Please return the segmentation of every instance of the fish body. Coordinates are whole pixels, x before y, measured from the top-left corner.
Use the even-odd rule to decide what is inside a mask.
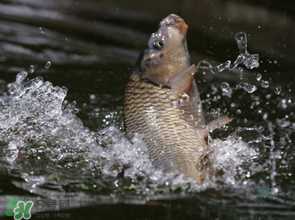
[[[161,88],[152,84],[142,81],[134,75],[127,85],[125,104],[125,113],[126,117],[125,122],[127,129],[128,137],[136,133],[143,135],[143,138],[148,147],[150,156],[156,166],[168,171],[179,171],[187,176],[195,178],[198,182],[202,182],[207,173],[206,158],[208,151],[208,146],[202,134],[198,132],[193,122],[195,118],[183,109],[179,107],[180,102],[189,102],[185,95],[175,93],[167,88]],[[191,119],[186,119],[191,116]]]
[[[162,20],[158,31],[152,34],[148,43],[148,47],[139,59],[137,67],[131,75],[125,91],[124,115],[125,125],[128,137],[132,137],[135,134],[140,134],[147,145],[150,157],[155,165],[166,171],[177,171],[188,177],[194,178],[198,183],[202,183],[206,177],[210,175],[209,147],[207,141],[208,131],[209,127],[205,123],[200,96],[194,78],[196,70],[195,66],[190,64],[190,57],[187,48],[186,39],[187,25],[182,18],[176,15],[172,14]],[[220,120],[218,126],[225,124],[227,120]],[[217,125],[214,121],[213,127]]]

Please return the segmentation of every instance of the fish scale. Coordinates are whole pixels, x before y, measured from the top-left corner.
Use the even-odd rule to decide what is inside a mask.
[[[130,79],[126,89],[125,100],[125,108],[124,112],[125,116],[125,124],[128,136],[131,137],[136,133],[143,135],[143,139],[147,145],[151,158],[155,165],[160,167],[168,171],[173,171],[177,170],[187,176],[193,177],[200,182],[206,175],[208,171],[204,164],[203,158],[205,158],[208,151],[208,146],[203,137],[197,131],[196,127],[191,122],[198,119],[193,117],[193,113],[188,111],[186,108],[181,108],[175,104],[182,100],[181,95],[174,92],[168,88],[162,88],[145,81],[133,74]]]

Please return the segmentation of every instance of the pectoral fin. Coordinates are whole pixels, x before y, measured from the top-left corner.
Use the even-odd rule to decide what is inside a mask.
[[[192,86],[193,76],[195,74],[196,70],[196,66],[194,64],[189,67],[181,72],[174,75],[174,76],[170,78],[168,82],[168,86],[174,91],[180,93],[184,92],[187,93],[191,90]]]

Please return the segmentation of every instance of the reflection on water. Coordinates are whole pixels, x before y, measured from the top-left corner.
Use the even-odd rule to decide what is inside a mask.
[[[230,115],[235,119],[229,128],[212,132],[210,142],[213,150],[214,166],[221,172],[217,178],[200,186],[176,173],[164,173],[154,167],[148,157],[145,145],[139,136],[130,141],[125,137],[122,124],[122,102],[125,83],[140,49],[144,47],[149,33],[156,28],[158,19],[166,15],[164,0],[162,12],[151,9],[153,15],[135,10],[137,3],[131,0],[126,10],[118,3],[101,3],[89,0],[82,4],[71,0],[42,2],[34,0],[8,0],[0,4],[0,207],[1,217],[1,202],[21,198],[33,200],[36,204],[33,213],[48,212],[59,211],[55,218],[66,218],[104,215],[111,219],[124,216],[129,219],[135,216],[139,219],[178,219],[184,217],[197,217],[201,219],[257,219],[261,218],[290,219],[295,216],[294,159],[293,141],[294,137],[294,86],[292,81],[286,83],[292,62],[290,51],[276,45],[270,48],[264,47],[275,38],[276,34],[266,34],[265,41],[260,44],[258,40],[263,32],[257,30],[256,19],[259,6],[249,3],[249,8],[230,1],[221,6],[216,0],[215,11],[235,19],[220,25],[220,18],[211,29],[202,29],[197,18],[189,20],[194,38],[188,41],[193,47],[193,58],[196,64],[203,59],[199,66],[198,82],[208,118],[214,118],[221,114]],[[273,25],[283,30],[294,23],[289,16],[284,20],[281,13],[268,10],[260,25],[261,30],[269,28],[268,18],[274,16],[276,20]],[[256,28],[248,30],[252,33],[248,43],[253,46],[248,50],[246,33],[240,32],[236,36],[239,52],[223,38],[230,38],[230,42],[235,42],[229,30],[231,24],[236,24],[239,30],[253,24]],[[252,11],[246,22],[233,12],[241,12],[241,8]],[[278,66],[287,73],[281,79],[274,74]],[[195,15],[201,17],[212,16],[213,8],[208,6],[208,14]],[[223,63],[216,60],[231,60],[237,55],[236,61]],[[202,50],[205,39],[209,39],[208,47]],[[200,5],[208,4],[199,0]],[[185,3],[195,5],[190,0]],[[190,12],[184,13],[190,18]],[[261,55],[259,63],[257,53]]]

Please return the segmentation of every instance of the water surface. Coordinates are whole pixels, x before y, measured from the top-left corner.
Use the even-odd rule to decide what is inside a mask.
[[[206,16],[190,1],[178,5],[172,0],[170,9],[165,1],[157,8],[150,3],[149,10],[142,8],[132,1],[126,3],[87,1],[80,3],[72,0],[43,2],[32,0],[10,0],[0,3],[0,188],[0,217],[2,204],[17,199],[33,200],[35,204],[33,211],[35,218],[47,218],[168,219],[196,218],[201,219],[293,219],[295,214],[294,164],[294,91],[292,26],[294,22],[291,10],[272,5],[226,1],[216,1],[211,5],[201,1],[197,3],[207,9]],[[214,150],[215,165],[220,171],[220,177],[201,186],[197,185],[177,173],[165,173],[154,167],[148,157],[146,146],[139,136],[129,141],[125,136],[122,115],[124,88],[139,52],[145,45],[150,33],[156,30],[158,21],[172,11],[179,13],[187,19],[191,27],[188,38],[193,62],[197,64],[204,60],[196,76],[208,120],[224,114],[235,119],[230,125],[211,134],[210,143]],[[248,48],[236,46],[235,37],[240,31],[244,31],[248,41]],[[276,27],[279,33],[273,33],[271,27]],[[247,9],[247,16],[238,16]],[[194,7],[199,13],[192,14]]]

